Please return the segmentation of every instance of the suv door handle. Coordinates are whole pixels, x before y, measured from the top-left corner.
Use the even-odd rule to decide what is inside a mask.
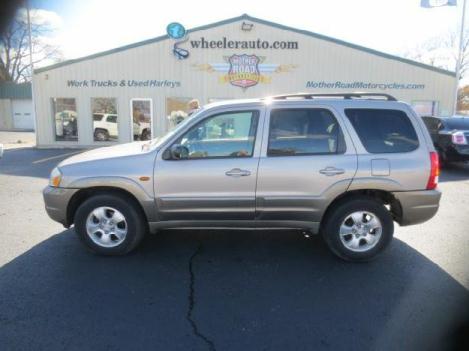
[[[332,176],[342,174],[346,172],[344,171],[346,170],[333,167],[327,167],[324,169],[322,169],[318,172],[327,176]]]
[[[251,176],[251,172],[247,170],[243,170],[239,168],[234,168],[230,170],[225,172],[225,175],[233,177]]]

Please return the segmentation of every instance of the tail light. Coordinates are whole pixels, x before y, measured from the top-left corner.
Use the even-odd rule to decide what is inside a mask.
[[[452,143],[458,145],[467,145],[467,140],[463,132],[456,132],[452,134]]]
[[[439,160],[438,153],[436,152],[430,152],[430,157],[431,165],[430,174],[427,185],[426,189],[428,190],[432,190],[436,188],[438,184],[438,180],[440,172],[439,164]]]

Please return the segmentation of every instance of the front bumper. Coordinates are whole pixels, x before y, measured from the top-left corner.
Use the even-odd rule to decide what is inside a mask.
[[[425,190],[421,191],[393,192],[394,197],[399,201],[401,209],[401,213],[398,219],[398,223],[402,226],[416,224],[424,222],[432,218],[438,210],[441,196],[441,192],[437,190]]]
[[[43,194],[45,205],[46,211],[50,218],[62,224],[66,227],[71,226],[67,219],[67,210],[69,202],[72,197],[79,189],[57,188],[49,186],[43,189]]]

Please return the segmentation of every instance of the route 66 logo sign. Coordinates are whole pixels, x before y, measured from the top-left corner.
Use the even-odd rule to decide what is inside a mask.
[[[254,86],[258,84],[260,79],[260,73],[258,65],[260,61],[259,57],[255,55],[250,55],[244,54],[240,55],[234,54],[228,60],[230,67],[228,73],[229,80],[232,85],[240,87],[244,89]]]

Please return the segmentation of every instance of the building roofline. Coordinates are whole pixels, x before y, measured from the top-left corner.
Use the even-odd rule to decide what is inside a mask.
[[[457,76],[455,72],[433,66],[405,58],[383,52],[362,46],[324,35],[309,31],[295,28],[269,21],[243,14],[243,15],[204,25],[186,30],[189,33],[212,28],[242,20],[246,20],[289,31],[327,41],[381,57],[400,62],[454,77]],[[163,35],[157,37],[97,53],[74,59],[68,60],[34,70],[34,73],[40,73],[57,68],[111,54],[146,45],[169,39],[169,35]]]

